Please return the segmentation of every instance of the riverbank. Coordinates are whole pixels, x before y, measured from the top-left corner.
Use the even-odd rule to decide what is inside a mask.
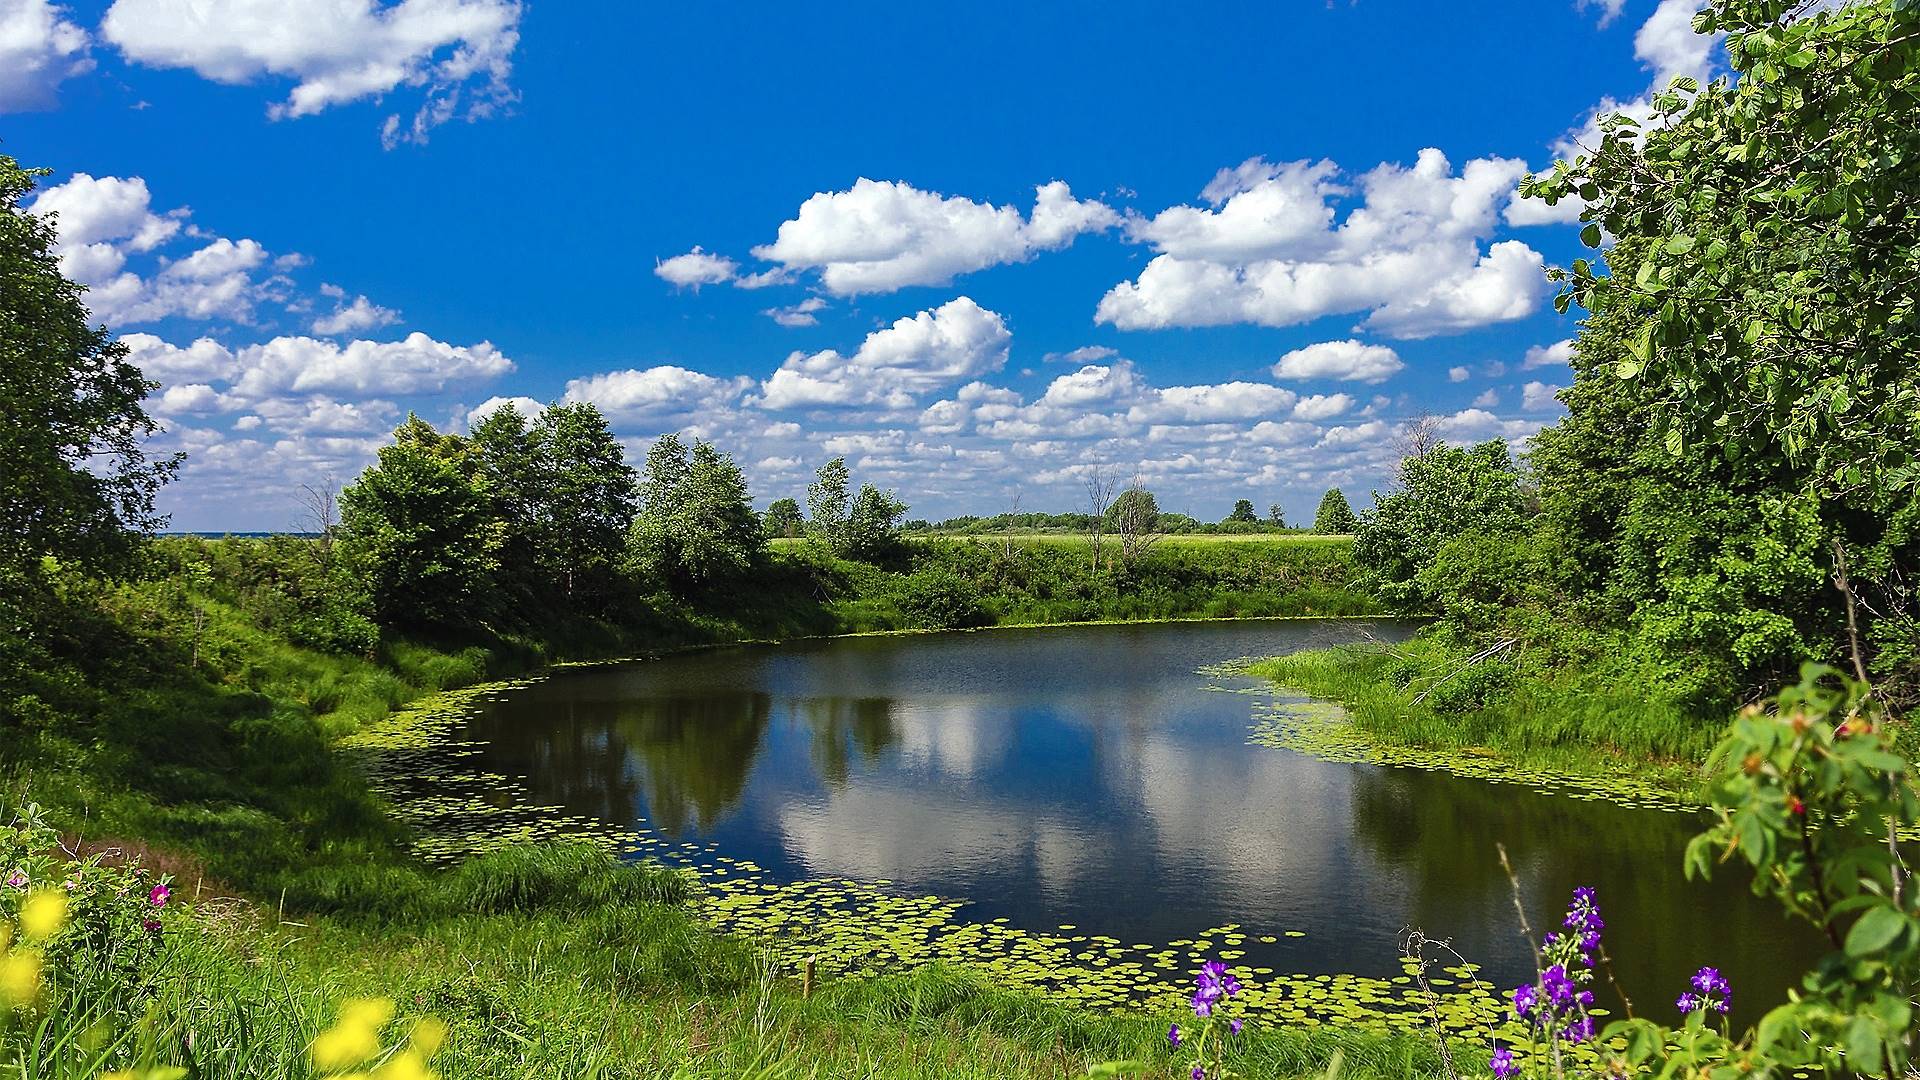
[[[1636,802],[1698,804],[1703,798],[1701,764],[1724,728],[1720,722],[1704,722],[1681,707],[1599,675],[1573,670],[1519,677],[1495,664],[1480,662],[1418,634],[1402,643],[1336,646],[1262,660],[1244,667],[1245,673],[1340,706],[1340,715],[1296,709],[1293,723],[1267,724],[1266,736],[1306,751],[1390,764],[1410,764]]]
[[[1096,1012],[938,967],[876,979],[823,980],[812,992],[756,960],[752,942],[716,934],[682,902],[610,900],[588,919],[573,898],[541,899],[540,876],[514,864],[465,872],[489,879],[485,894],[530,897],[511,913],[448,909],[447,872],[431,869],[410,850],[409,834],[338,743],[431,694],[559,664],[751,639],[784,640],[823,633],[908,629],[931,620],[896,602],[935,577],[991,587],[982,610],[1006,622],[1117,621],[1105,591],[1152,585],[1125,606],[1143,617],[1368,613],[1373,602],[1345,589],[1346,555],[1340,546],[1170,548],[1127,573],[1081,574],[1078,556],[1047,550],[1014,564],[1020,574],[994,585],[992,552],[956,543],[921,562],[883,569],[805,555],[778,563],[762,596],[665,600],[622,620],[575,618],[536,630],[480,631],[463,640],[385,639],[363,653],[317,647],[301,617],[307,542],[170,539],[156,546],[163,572],[124,585],[67,579],[34,620],[49,628],[4,729],[8,804],[44,803],[71,840],[138,853],[150,867],[168,872],[195,915],[170,927],[168,961],[150,977],[199,1047],[233,1047],[244,1031],[253,1054],[208,1055],[204,1075],[258,1075],[251,1062],[301,1076],[300,1054],[346,994],[399,998],[403,1013],[452,1011],[446,1077],[535,1072],[613,1076],[746,1076],[771,1062],[784,1065],[763,1075],[984,1076],[1080,1074],[1097,1061],[1141,1059],[1145,1076],[1171,1070],[1165,1016]],[[1437,1071],[1420,1039],[1268,1029],[1248,1035],[1237,1067],[1248,1077],[1314,1074],[1341,1048],[1351,1075],[1406,1076]],[[1093,589],[1056,590],[1079,573]]]

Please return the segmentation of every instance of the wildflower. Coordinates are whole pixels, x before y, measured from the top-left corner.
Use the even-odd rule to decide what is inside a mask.
[[[1167,1036],[1171,1046],[1177,1048],[1181,1042],[1181,1036],[1178,1024],[1177,1023],[1170,1026],[1169,1031]]]
[[[1531,1019],[1537,1005],[1537,992],[1535,986],[1528,984],[1516,988],[1512,991],[1513,1009],[1514,1015],[1520,1019]]]
[[[40,984],[41,958],[38,953],[30,950],[12,952],[0,960],[0,995],[11,1005],[26,1005],[37,996]]]
[[[448,1033],[448,1027],[444,1022],[434,1017],[423,1017],[414,1023],[409,1037],[410,1047],[424,1058],[431,1058],[443,1045]]]
[[[41,890],[33,894],[22,904],[19,915],[21,929],[28,939],[44,939],[56,933],[65,923],[68,903],[65,896],[52,890]]]
[[[1205,1080],[1206,1074],[1203,1067],[1197,1065],[1192,1068],[1190,1075],[1191,1080]]]
[[[23,870],[15,869],[8,876],[5,883],[8,887],[16,889],[24,889],[29,879]]]
[[[1593,1035],[1594,1022],[1590,1016],[1581,1015],[1566,1026],[1562,1033],[1566,1040],[1573,1043],[1580,1043],[1589,1040]]]
[[[163,883],[154,885],[149,894],[149,902],[152,907],[159,908],[165,906],[170,896],[170,889]]]
[[[162,931],[162,924],[159,920],[152,918],[146,918],[142,920],[142,926],[145,931],[156,934]]]
[[[322,1070],[340,1070],[364,1062],[379,1051],[379,1031],[393,1016],[393,1004],[389,1001],[378,999],[350,999],[341,1006],[337,1023],[315,1039],[309,1051],[314,1064]]]
[[[1701,967],[1690,980],[1690,990],[1682,993],[1676,1001],[1676,1006],[1681,1012],[1690,1014],[1696,1011],[1711,1011],[1723,1014],[1729,1012],[1731,991],[1730,984],[1716,967]]]
[[[1239,1035],[1242,1031],[1244,1025],[1242,1020],[1235,1018],[1230,1020],[1229,1027],[1231,1034],[1235,1035]]]
[[[1489,1063],[1492,1073],[1500,1080],[1510,1080],[1519,1073],[1520,1069],[1510,1049],[1506,1047],[1497,1047],[1493,1052]]]

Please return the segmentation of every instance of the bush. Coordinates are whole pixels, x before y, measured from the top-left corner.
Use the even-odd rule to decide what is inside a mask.
[[[947,629],[977,627],[991,624],[994,620],[983,604],[980,590],[969,580],[943,567],[935,566],[921,569],[905,577],[899,588],[898,606],[912,627],[928,629]]]

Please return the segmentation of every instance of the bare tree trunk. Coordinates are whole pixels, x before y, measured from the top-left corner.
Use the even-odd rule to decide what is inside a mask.
[[[1130,567],[1162,536],[1158,530],[1158,511],[1149,509],[1151,502],[1137,472],[1118,502],[1119,511],[1116,515],[1115,528],[1119,538],[1123,565]],[[1127,493],[1139,492],[1137,496],[1128,499]]]
[[[318,486],[302,484],[299,502],[301,513],[298,523],[305,527],[301,530],[316,534],[315,555],[323,571],[331,566],[332,546],[338,526],[338,484],[336,478],[330,474],[323,478]]]
[[[1088,529],[1092,570],[1096,573],[1100,570],[1106,515],[1112,504],[1117,478],[1113,467],[1106,465],[1094,465],[1083,474],[1083,481],[1090,518]]]

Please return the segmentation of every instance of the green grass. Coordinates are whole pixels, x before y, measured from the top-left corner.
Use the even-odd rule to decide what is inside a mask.
[[[303,1052],[347,997],[382,997],[399,1003],[396,1033],[415,1017],[431,1015],[450,1025],[445,1048],[432,1064],[448,1079],[509,1077],[740,1077],[748,1075],[946,1080],[1084,1076],[1092,1063],[1129,1060],[1142,1063],[1130,1076],[1171,1077],[1185,1074],[1164,1038],[1172,1014],[1100,1014],[996,988],[976,974],[941,966],[806,987],[749,942],[712,936],[684,907],[616,901],[565,919],[548,912],[459,916],[398,928],[325,920],[289,927],[246,915],[199,920],[172,943],[159,989],[162,1059],[193,1064],[199,1077],[312,1076]],[[1344,1077],[1393,1078],[1439,1075],[1438,1055],[1421,1040],[1324,1031],[1255,1030],[1242,1037],[1231,1064],[1247,1080],[1321,1074],[1336,1050],[1345,1057]]]
[[[1724,719],[1706,721],[1638,686],[1578,670],[1519,674],[1496,663],[1470,667],[1463,656],[1424,636],[1391,645],[1354,645],[1306,651],[1256,662],[1248,672],[1316,697],[1341,703],[1354,727],[1389,744],[1496,756],[1521,768],[1577,776],[1607,778],[1631,775],[1686,800],[1699,797],[1699,765],[1724,727]]]

